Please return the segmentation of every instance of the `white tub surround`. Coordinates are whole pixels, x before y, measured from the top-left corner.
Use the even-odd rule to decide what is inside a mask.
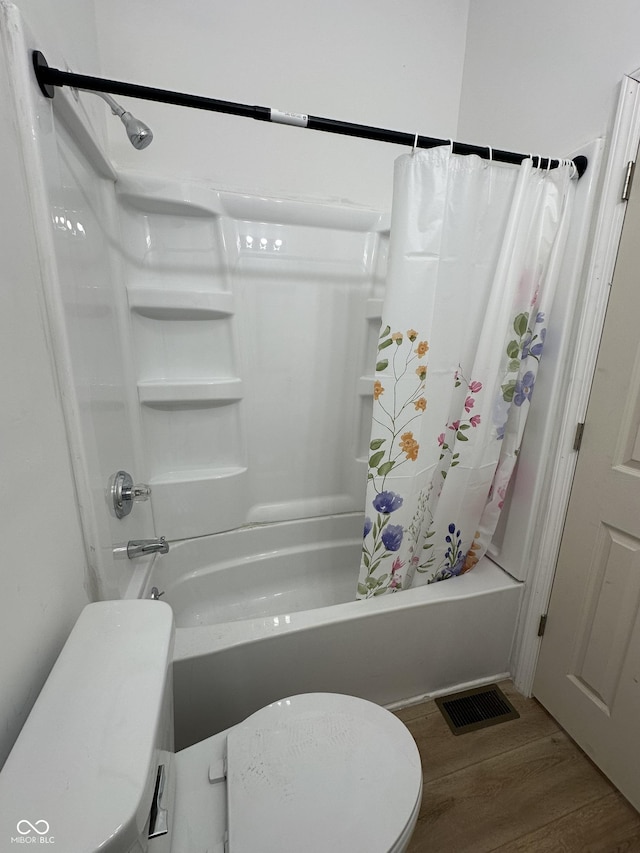
[[[41,131],[32,150],[33,193],[40,199],[42,255],[46,260],[48,308],[61,379],[87,543],[103,595],[139,594],[150,566],[116,559],[128,540],[157,535],[173,541],[239,528],[245,525],[362,511],[369,449],[374,369],[385,280],[389,219],[380,211],[344,204],[260,197],[220,191],[207,185],[132,173],[116,175],[100,148],[83,105],[90,94],[58,91],[53,102],[44,100],[32,79],[25,107]],[[541,498],[550,425],[537,423],[531,440],[525,439],[512,493],[498,540],[497,561],[520,580],[527,576],[527,551]],[[109,517],[103,495],[110,476],[121,468],[152,487],[151,512],[142,504],[123,522]],[[559,401],[567,363],[554,358],[550,330],[545,364],[536,382],[536,399]],[[572,315],[579,262],[565,276],[571,297],[559,303],[564,316]],[[576,220],[585,231],[590,197],[576,205]],[[46,205],[55,206],[53,230]],[[90,261],[92,277],[81,274]],[[570,323],[560,329],[565,341]]]
[[[203,186],[124,175],[116,186],[121,219],[122,253],[143,440],[157,528],[171,540],[230,530],[246,524],[354,511],[361,509],[372,394],[372,368],[380,318],[388,219],[375,210],[223,193]]]

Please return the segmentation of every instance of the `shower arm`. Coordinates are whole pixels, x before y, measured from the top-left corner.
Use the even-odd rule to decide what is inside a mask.
[[[116,102],[109,94],[89,89],[82,89],[78,91],[88,91],[103,99],[109,106],[113,115],[120,117],[125,113],[125,109]]]
[[[268,107],[242,104],[118,81],[82,75],[50,67],[41,51],[32,51],[33,64],[38,84],[43,95],[48,98],[54,98],[55,87],[68,86],[98,93],[107,93],[234,115],[328,132],[425,149],[451,144],[452,153],[465,155],[474,154],[486,159],[518,165],[527,158],[535,159],[537,168],[546,169],[558,168],[568,161],[561,158],[555,159],[528,154],[523,154],[431,137],[346,122],[310,115],[280,111]],[[575,165],[577,177],[581,177],[587,169],[588,159],[580,154],[571,161]]]

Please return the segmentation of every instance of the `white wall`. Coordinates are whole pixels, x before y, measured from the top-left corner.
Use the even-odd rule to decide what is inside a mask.
[[[171,0],[113,0],[97,4],[97,20],[103,71],[106,77],[229,100],[441,137],[455,136],[464,52],[468,0],[398,0],[394,5],[377,0],[329,0],[314,4],[288,0],[216,3],[188,0],[178,6]],[[111,154],[119,165],[174,177],[205,178],[220,188],[275,195],[344,199],[389,209],[393,163],[400,147],[264,123],[249,119],[131,100],[127,105],[152,127],[156,137],[150,148],[138,153],[130,146],[117,122],[109,121]]]
[[[55,659],[89,594],[85,587],[85,557],[60,398],[45,317],[39,269],[11,88],[6,64],[7,42],[5,28],[0,35],[0,108],[4,119],[0,123],[0,183],[2,202],[0,206],[0,380],[0,469],[2,473],[2,495],[0,499],[0,537],[2,544],[0,615],[0,759],[2,765]]]
[[[85,74],[98,73],[98,56],[95,31],[95,11],[93,3],[88,3],[84,0],[58,0],[54,3],[48,3],[41,0],[12,0],[12,4],[19,9],[22,17],[36,37],[41,41],[41,49],[51,65],[62,63],[80,72],[80,65]]]
[[[621,77],[640,68],[640,5],[634,0],[567,0],[539,0],[533,3],[522,0],[478,0],[470,4],[467,42],[458,133],[461,140],[519,151],[563,156],[607,131],[613,118]]]

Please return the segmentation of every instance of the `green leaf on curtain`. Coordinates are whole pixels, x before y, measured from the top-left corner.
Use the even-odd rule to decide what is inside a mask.
[[[391,470],[395,466],[395,461],[391,460],[384,463],[378,468],[378,476],[386,476]]]
[[[380,372],[386,369],[388,365],[388,359],[384,359],[376,363],[376,371]]]
[[[357,587],[358,594],[363,595],[367,595],[368,593],[368,588],[363,584],[358,582]]]
[[[391,345],[393,342],[391,338],[387,338],[389,339],[383,341],[378,347],[378,352]]]
[[[520,314],[515,317],[513,327],[517,334],[521,337],[527,332],[529,314],[525,312]]]
[[[375,453],[370,457],[369,462],[369,468],[377,468],[384,456],[384,451],[382,450]]]
[[[372,577],[368,577],[365,582],[367,587],[371,589],[375,588],[378,584],[376,578]]]
[[[516,359],[514,359],[509,362],[508,369],[511,372],[515,372],[519,371],[520,365],[520,360]]]
[[[380,588],[382,589],[377,589],[374,593],[374,597],[385,593],[386,592],[386,588]]]
[[[520,352],[520,346],[518,342],[512,339],[507,346],[506,353],[511,360],[519,356]]]
[[[468,437],[462,432],[459,429],[456,434],[456,438],[461,441],[468,441]]]
[[[436,532],[436,530],[434,529],[426,533],[425,538],[430,538],[434,536]]]
[[[375,451],[373,450],[378,450],[386,440],[387,439],[381,438],[383,439],[375,439],[371,441],[370,446],[370,450]]]
[[[464,423],[460,425],[459,429],[464,431],[470,429],[470,424],[468,424]]]
[[[363,561],[364,565],[368,568],[370,565],[370,561],[369,556],[365,553],[367,552],[363,552]]]
[[[387,325],[380,335],[379,338],[381,339],[385,337],[390,334],[390,327],[391,326]]]
[[[513,401],[514,393],[515,392],[516,380],[510,380],[509,382],[501,386],[503,394],[503,400],[510,403]]]

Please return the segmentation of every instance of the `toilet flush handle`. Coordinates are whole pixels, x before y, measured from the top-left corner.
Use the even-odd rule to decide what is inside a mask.
[[[134,502],[144,501],[148,500],[151,494],[151,488],[145,484],[134,484],[132,477],[127,471],[117,471],[110,479],[108,488],[112,503],[115,515],[120,519],[126,516],[131,512]]]
[[[165,765],[160,763],[158,770],[150,815],[148,837],[151,839],[168,833],[168,809],[162,807],[161,803],[164,799],[165,784],[166,780]]]

